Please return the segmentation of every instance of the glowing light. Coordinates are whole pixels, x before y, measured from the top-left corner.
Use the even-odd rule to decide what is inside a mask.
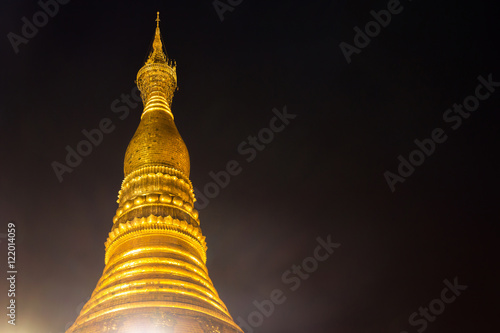
[[[171,328],[167,327],[154,327],[150,324],[138,323],[134,323],[129,326],[128,326],[123,330],[120,332],[127,333],[172,333],[175,331]]]

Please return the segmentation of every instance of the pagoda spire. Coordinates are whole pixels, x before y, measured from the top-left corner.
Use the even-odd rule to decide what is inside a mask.
[[[153,48],[144,66],[138,71],[136,83],[140,91],[144,106],[140,124],[125,153],[124,172],[126,177],[139,168],[145,166],[161,165],[171,167],[182,173],[185,178],[189,177],[190,163],[188,151],[174,123],[174,116],[171,110],[172,99],[177,86],[176,64],[165,55],[162,44],[159,23],[159,13],[157,13],[157,24],[153,44]]]
[[[153,63],[164,63],[167,61],[167,57],[163,50],[163,46],[161,38],[161,34],[159,25],[160,21],[159,16],[159,12],[157,12],[157,18],[156,20],[157,24],[155,32],[155,34],[153,42],[153,48],[150,53],[146,62],[146,64]]]
[[[74,324],[68,329],[67,333],[147,333],[158,332],[181,333],[244,333],[233,320],[210,279],[206,265],[206,242],[200,226],[199,212],[194,208],[195,199],[193,186],[189,178],[190,163],[188,151],[175,125],[171,107],[174,90],[177,86],[175,63],[168,59],[163,50],[159,25],[159,14],[157,14],[155,36],[152,50],[145,64],[138,72],[137,83],[144,105],[140,123],[125,153],[124,170],[125,175],[118,197],[118,205],[111,230],[105,244],[104,271],[90,299],[82,309]]]

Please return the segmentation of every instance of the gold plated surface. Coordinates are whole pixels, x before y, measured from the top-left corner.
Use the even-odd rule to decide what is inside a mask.
[[[189,177],[190,166],[189,155],[185,144],[176,128],[171,110],[171,105],[174,92],[177,86],[176,64],[167,57],[163,50],[159,25],[159,17],[157,23],[152,49],[144,66],[139,70],[136,81],[144,104],[144,110],[142,114],[140,124],[127,149],[125,156],[124,170],[125,176],[143,166],[150,165],[164,165],[182,172],[186,178]]]
[[[163,50],[158,18],[152,50],[144,66],[138,71],[137,82],[144,104],[144,109],[139,126],[126,151],[124,165],[125,178],[118,196],[118,207],[105,247],[105,269],[90,299],[84,306],[74,324],[68,329],[67,333],[135,332],[148,333],[164,332],[175,333],[239,333],[243,332],[234,322],[209,277],[206,265],[206,243],[200,227],[199,215],[194,206],[195,199],[192,184],[188,178],[190,165],[188,151],[175,125],[171,107],[172,97],[177,85],[175,63],[168,58]]]

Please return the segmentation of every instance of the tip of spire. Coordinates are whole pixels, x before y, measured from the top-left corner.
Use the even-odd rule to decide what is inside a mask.
[[[156,23],[157,23],[154,40],[153,41],[153,47],[146,63],[150,63],[155,62],[164,63],[167,61],[167,57],[165,53],[163,51],[163,45],[162,45],[160,29],[159,24],[160,20],[159,15],[159,10],[157,13]]]

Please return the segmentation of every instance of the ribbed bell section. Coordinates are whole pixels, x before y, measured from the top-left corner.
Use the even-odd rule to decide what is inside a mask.
[[[153,49],[145,65],[139,72],[137,81],[145,105],[140,124],[127,149],[124,168],[125,176],[118,198],[119,207],[113,220],[113,226],[105,245],[105,269],[91,297],[67,333],[100,333],[105,332],[136,333],[239,333],[243,332],[234,322],[209,277],[206,265],[206,242],[201,230],[198,212],[193,208],[195,199],[192,185],[189,179],[189,156],[185,145],[176,128],[170,106],[176,84],[175,65],[158,48],[162,46],[158,24]]]
[[[151,94],[148,99],[142,115],[141,118],[148,112],[159,110],[166,112],[173,118],[173,115],[170,109],[170,107],[165,97],[159,92],[155,92]]]

